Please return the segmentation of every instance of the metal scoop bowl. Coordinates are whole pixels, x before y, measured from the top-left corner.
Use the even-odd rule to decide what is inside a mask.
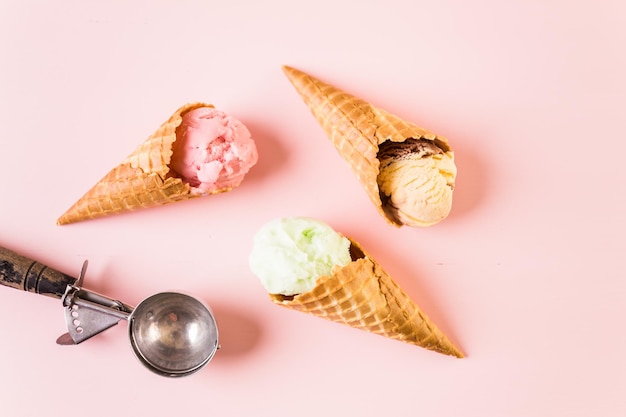
[[[217,324],[210,309],[196,298],[178,292],[164,292],[153,295],[143,300],[134,308],[121,302],[82,288],[87,262],[84,263],[78,280],[4,248],[0,247],[0,284],[10,287],[62,299],[68,332],[57,339],[57,343],[63,345],[78,344],[117,324],[122,319],[127,320],[130,343],[135,355],[146,368],[161,376],[178,377],[193,374],[207,365],[219,348]]]
[[[185,294],[170,292],[166,292],[151,296],[144,300],[134,309],[129,318],[128,332],[132,348],[138,358],[147,368],[160,375],[174,377],[188,375],[197,371],[205,366],[211,359],[219,347],[217,343],[218,338],[217,327],[210,310],[198,300]]]

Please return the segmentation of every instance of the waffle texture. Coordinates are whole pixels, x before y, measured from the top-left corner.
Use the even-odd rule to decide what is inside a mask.
[[[270,298],[275,304],[383,336],[419,346],[443,354],[463,358],[463,354],[435,325],[382,268],[375,260],[365,253],[358,243],[350,239],[352,262],[338,269],[331,275],[318,278],[316,285],[312,290],[293,296],[286,296],[278,294],[270,294]]]
[[[138,209],[162,205],[206,195],[207,193],[194,192],[190,186],[179,178],[171,175],[169,165],[172,154],[172,148],[176,138],[176,129],[182,122],[182,116],[187,112],[200,107],[215,107],[211,104],[199,103],[187,103],[180,108],[124,160],[114,168],[76,202],[57,220],[57,224],[62,225]],[[211,192],[211,194],[230,191],[230,187]]]
[[[386,141],[403,142],[407,139],[425,139],[433,142],[453,159],[453,155],[447,139],[390,113],[299,70],[285,65],[283,71],[310,110],[317,121],[340,154],[348,163],[374,205],[387,222],[395,226],[403,226],[402,222],[389,214],[384,208],[377,179],[380,171],[380,162],[377,157],[379,146]]]

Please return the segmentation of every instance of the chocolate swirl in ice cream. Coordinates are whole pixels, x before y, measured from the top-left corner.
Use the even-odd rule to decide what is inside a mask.
[[[416,139],[410,138],[402,142],[386,141],[379,146],[379,150],[377,156],[381,163],[381,167],[382,169],[384,159],[387,163],[391,162],[390,159],[398,159],[411,154],[417,154],[418,157],[425,157],[445,152],[442,148],[443,144],[438,145],[433,141],[425,139]]]
[[[409,138],[402,142],[386,141],[380,145],[377,157],[380,162],[379,174],[377,178],[383,209],[386,214],[400,223],[415,226],[426,226],[439,222],[447,216],[451,208],[456,169],[451,152],[445,143],[435,140]]]

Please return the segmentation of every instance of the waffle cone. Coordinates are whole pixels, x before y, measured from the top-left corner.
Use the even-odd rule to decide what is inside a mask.
[[[286,296],[278,294],[270,294],[270,299],[277,305],[310,314],[352,327],[412,344],[440,353],[460,358],[464,357],[463,353],[448,339],[382,268],[376,261],[364,252],[357,242],[351,240],[351,248],[352,262],[337,270],[330,276],[320,277],[312,290],[293,296]]]
[[[209,104],[199,103],[190,103],[181,107],[149,137],[124,160],[106,175],[74,204],[57,220],[57,224],[62,225],[122,212],[161,205],[202,196],[207,193],[192,192],[192,187],[177,177],[171,175],[169,165],[172,154],[172,148],[176,138],[176,130],[182,121],[182,117],[186,112],[201,107],[215,107]],[[214,191],[213,193],[229,191],[231,188]]]
[[[385,212],[383,205],[377,180],[380,166],[377,156],[380,145],[385,141],[402,142],[409,138],[430,140],[435,142],[439,148],[453,156],[447,139],[417,125],[376,107],[365,101],[292,67],[284,66],[284,72],[340,154],[348,163],[374,205],[382,216],[392,225],[401,226],[400,222]]]

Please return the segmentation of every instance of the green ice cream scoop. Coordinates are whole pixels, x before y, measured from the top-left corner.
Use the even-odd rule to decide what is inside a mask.
[[[343,266],[351,261],[349,249],[350,241],[335,231],[328,225],[318,220],[305,217],[291,217],[272,220],[261,227],[254,237],[252,251],[249,258],[249,264],[252,271],[259,279],[267,291],[272,294],[294,295],[306,292],[314,288],[317,278],[331,274],[334,267]]]

